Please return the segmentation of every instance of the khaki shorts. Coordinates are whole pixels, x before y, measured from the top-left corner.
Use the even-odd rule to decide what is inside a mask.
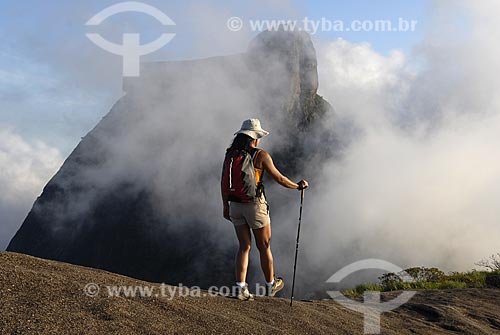
[[[259,198],[255,198],[253,202],[249,203],[229,202],[229,215],[232,221],[235,226],[246,224],[252,229],[259,229],[265,226],[270,223],[269,206],[263,195]]]

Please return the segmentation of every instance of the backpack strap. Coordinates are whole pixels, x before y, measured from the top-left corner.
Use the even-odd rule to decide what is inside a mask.
[[[258,156],[262,150],[263,149],[258,149],[256,148],[253,153],[252,157],[254,165],[255,165],[255,162]]]
[[[259,197],[264,196],[264,198],[266,198],[264,185],[263,183],[263,179],[265,171],[263,168],[262,168],[259,182],[257,186],[256,197],[261,198]],[[258,156],[262,150],[263,149],[257,149],[254,155],[254,165],[255,167],[255,162],[258,157]]]
[[[253,163],[255,167],[255,163],[259,155],[262,150],[263,149],[256,149],[253,155]],[[261,184],[262,182],[262,181],[264,174],[265,170],[263,169],[261,169],[262,171],[260,182]]]

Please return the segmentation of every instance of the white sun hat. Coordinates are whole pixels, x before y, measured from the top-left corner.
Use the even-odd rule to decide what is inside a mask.
[[[268,135],[270,133],[262,128],[259,119],[248,119],[244,121],[243,122],[241,127],[242,128],[233,135],[236,135],[242,133],[247,135],[254,139],[259,139],[264,137]]]

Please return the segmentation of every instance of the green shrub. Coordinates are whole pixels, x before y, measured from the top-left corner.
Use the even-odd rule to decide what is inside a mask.
[[[346,290],[342,292],[343,294],[348,295],[361,295],[366,291],[384,291],[383,287],[379,284],[373,283],[365,283],[363,284],[357,285],[354,289]]]
[[[415,281],[426,282],[438,282],[442,280],[446,276],[445,273],[437,268],[414,267],[405,270],[406,273],[412,277]]]
[[[463,282],[467,284],[467,287],[475,287],[479,288],[485,286],[485,279],[488,273],[489,272],[472,270],[473,271],[466,272],[460,273],[462,272],[451,272],[447,275],[447,279],[452,281]]]
[[[415,267],[404,270],[407,275],[403,276],[404,273],[386,273],[379,278],[380,283],[370,283],[358,285],[353,289],[342,292],[347,295],[361,295],[366,291],[380,291],[382,292],[400,290],[424,290],[469,288],[496,287],[500,288],[500,272],[473,271],[465,272],[451,272],[447,274],[436,268]]]

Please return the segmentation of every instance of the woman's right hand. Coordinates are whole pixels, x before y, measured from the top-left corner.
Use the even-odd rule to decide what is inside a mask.
[[[223,208],[223,216],[226,220],[231,221],[232,221],[229,214],[229,205],[226,203],[224,203]]]
[[[305,180],[301,180],[297,183],[298,185],[298,190],[302,190],[308,188],[309,186],[308,182]]]

